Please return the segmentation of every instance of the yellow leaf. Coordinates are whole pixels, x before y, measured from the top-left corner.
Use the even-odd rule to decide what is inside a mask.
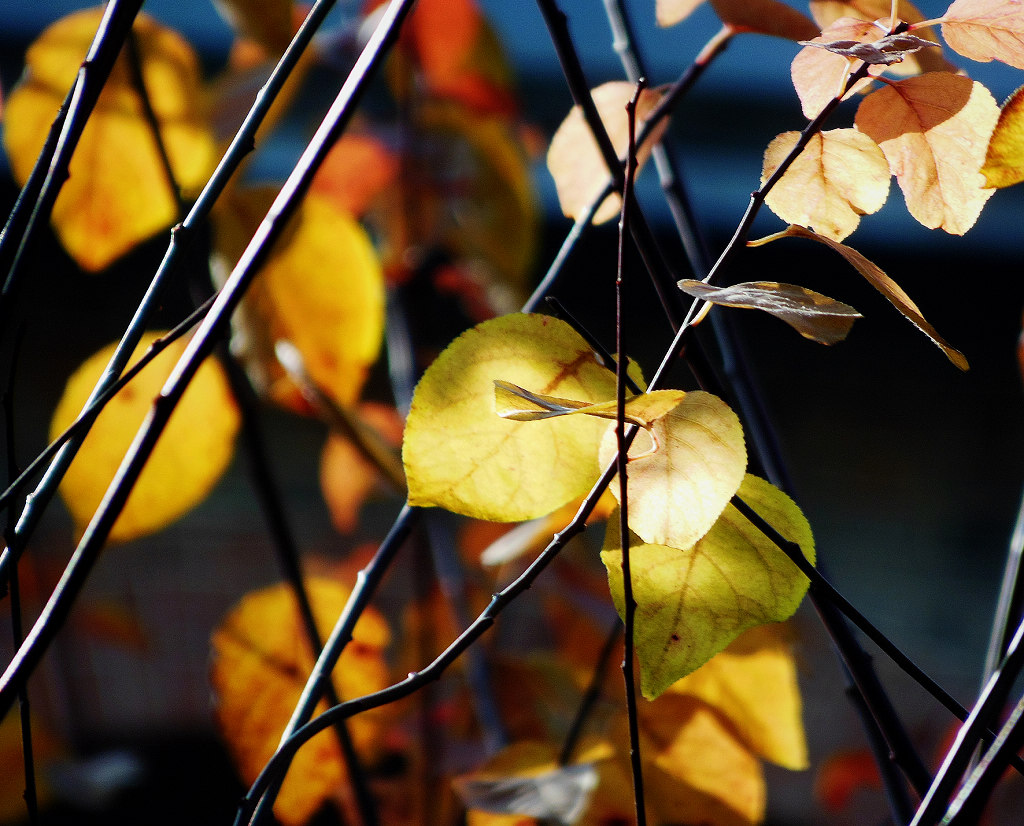
[[[925,319],[917,306],[903,290],[876,265],[852,248],[798,226],[790,226],[784,232],[753,242],[749,242],[747,246],[758,246],[776,239],[786,237],[800,237],[818,241],[830,247],[841,255],[880,292],[910,321],[931,339],[945,354],[953,364],[962,370],[967,370],[969,366],[966,358],[958,351],[950,346]]]
[[[635,636],[641,675],[641,691],[649,700],[657,697],[676,681],[697,669],[749,627],[787,619],[796,610],[808,586],[808,580],[778,547],[729,504],[707,534],[686,550],[642,541],[638,536],[631,537],[630,552],[633,592],[637,605]],[[798,543],[810,562],[814,561],[813,536],[799,508],[785,494],[758,477],[747,475],[737,494],[789,541]],[[609,518],[602,559],[608,571],[610,588],[620,617],[623,612],[622,556],[616,516]]]
[[[747,458],[741,424],[735,414],[719,397],[702,391],[689,392],[671,412],[654,422],[650,431],[657,449],[640,458],[632,458],[628,466],[629,523],[632,530],[647,542],[679,548],[689,548],[711,528],[743,480]],[[600,459],[602,466],[611,461],[617,450],[613,426],[608,428],[601,443]],[[611,491],[618,498],[619,484],[612,482]]]
[[[575,218],[584,213],[605,189],[610,179],[606,165],[579,106],[574,106],[553,137],[547,154],[547,166],[554,179],[562,211],[567,217]],[[623,157],[628,145],[628,122],[625,106],[635,92],[634,84],[623,81],[612,81],[591,90],[594,102],[618,156]],[[661,94],[652,90],[643,90],[636,109],[636,124],[638,134],[644,121],[661,100]],[[668,126],[666,120],[661,122],[648,139],[637,149],[638,172]],[[619,215],[621,200],[616,194],[604,201],[594,216],[593,222],[598,225]]]
[[[569,325],[548,316],[513,314],[481,323],[454,340],[429,367],[418,384],[407,421],[403,452],[411,505],[444,507],[457,513],[491,521],[518,521],[541,516],[584,494],[600,476],[596,450],[607,423],[589,416],[565,416],[538,422],[512,422],[495,415],[493,380],[501,378],[545,393],[596,403],[614,396],[615,375],[600,364],[588,345]]]
[[[763,821],[766,802],[766,788],[761,764],[737,736],[731,724],[711,707],[690,696],[665,694],[653,703],[640,705],[641,755],[644,759],[645,792],[660,823],[690,823],[711,826],[753,826]]]
[[[807,748],[802,721],[802,706],[793,655],[783,626],[772,624],[750,628],[697,670],[668,688],[669,694],[684,694],[701,699],[729,720],[740,734],[759,755],[788,769],[799,770],[808,768]]]
[[[832,344],[844,339],[860,314],[848,305],[803,287],[775,282],[750,282],[719,288],[693,279],[685,279],[678,282],[680,289],[687,294],[712,303],[731,307],[763,310],[785,321],[805,337],[823,344]]]
[[[677,24],[691,15],[705,0],[656,0],[656,16],[657,24],[662,27],[667,27]]]
[[[325,197],[309,194],[259,274],[242,305],[238,346],[256,383],[280,400],[287,400],[299,392],[275,359],[273,349],[277,340],[288,340],[298,349],[311,380],[338,403],[351,405],[358,397],[371,364],[376,360],[384,332],[384,283],[378,259],[367,234],[354,219]],[[222,202],[217,215],[217,247],[230,265],[236,262],[266,211],[266,194],[241,190]]]
[[[85,128],[70,165],[70,179],[65,182],[53,210],[52,219],[62,244],[82,268],[93,272],[104,268],[144,239],[169,226],[178,218],[176,202],[163,168],[152,131],[143,114],[142,101],[133,84],[126,56],[121,54]],[[141,14],[135,24],[146,87],[178,185],[188,192],[204,183],[215,159],[213,138],[199,109],[201,76],[197,57],[185,39]],[[55,116],[83,61],[104,10],[97,8],[71,14],[46,29],[26,54],[26,74],[10,95],[5,114],[4,143],[16,180],[25,183]]]
[[[234,437],[239,425],[239,416],[222,370],[216,362],[208,359],[201,367],[171,417],[166,428],[110,533],[111,541],[125,541],[158,531],[180,517],[205,498],[232,459]],[[59,488],[79,530],[87,525],[102,499],[136,433],[184,349],[187,341],[180,339],[168,347],[108,403],[95,422]],[[55,438],[75,420],[104,371],[115,349],[113,344],[86,360],[69,379],[51,421],[50,438]],[[137,361],[159,333],[145,334],[131,361]]]
[[[213,4],[216,9],[240,35],[254,41],[272,53],[281,54],[290,42],[293,32],[292,28],[293,0],[221,0],[213,0]]]
[[[842,92],[849,76],[860,61],[852,61],[824,49],[806,45],[796,56],[791,65],[791,75],[794,86],[800,99],[803,113],[809,119],[816,117],[829,102]],[[878,39],[885,32],[870,22],[853,18],[840,18],[829,25],[821,34],[810,39],[812,43],[823,44],[835,41],[854,41],[868,43]],[[865,77],[844,94],[848,97],[871,82]],[[868,73],[875,75],[882,73],[883,66],[871,66]]]
[[[876,212],[883,206],[888,195],[890,174],[886,158],[876,143],[868,136],[854,129],[836,129],[814,135],[774,187],[767,194],[766,203],[777,215],[788,223],[811,227],[820,234],[841,241],[855,230],[862,215]],[[788,132],[775,137],[765,151],[762,178],[762,184],[773,174],[798,141],[800,133]]]
[[[217,722],[244,783],[250,784],[274,753],[313,666],[313,659],[291,587],[281,584],[248,594],[236,605],[213,634],[211,677]],[[342,793],[347,775],[334,731],[324,731],[304,746],[296,755],[275,804],[273,813],[286,826],[301,826],[324,804]],[[353,641],[345,648],[335,670],[334,684],[341,699],[349,699],[382,689],[390,683],[384,652],[390,636],[387,623],[372,607],[363,612],[353,631]],[[329,579],[311,578],[306,583],[313,612],[322,638],[326,638],[349,598],[349,588]],[[363,760],[371,760],[382,752],[382,739],[389,716],[386,710],[376,709],[349,720],[350,737]]]
[[[606,419],[617,419],[617,402],[613,400],[594,404],[540,394],[536,394],[508,382],[495,380],[495,413],[504,418],[519,421],[533,421],[567,415],[578,414],[588,415]],[[625,404],[624,414],[625,420],[641,427],[650,427],[655,421],[668,413],[684,399],[685,392],[677,390],[660,390],[628,398]]]
[[[973,60],[987,62],[994,59],[1024,70],[1024,10],[1018,2],[1003,0],[955,0],[947,10],[943,18],[942,31],[946,42],[957,52]]]
[[[999,115],[998,105],[984,86],[965,77],[946,72],[931,73],[891,83],[868,96],[859,106],[855,121],[857,128],[878,143],[902,189],[910,213],[927,228],[941,228],[952,234],[962,235],[973,225],[993,190],[985,188],[985,179],[980,173],[989,140]]]
[[[989,187],[1002,188],[1024,181],[1024,85],[1016,90],[1002,106],[999,118],[988,147],[985,164],[981,170]]]

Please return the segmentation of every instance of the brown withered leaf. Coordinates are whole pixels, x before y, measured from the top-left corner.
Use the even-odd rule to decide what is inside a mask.
[[[855,129],[846,128],[819,133],[813,136],[782,177],[766,196],[766,204],[785,222],[809,227],[826,236],[841,241],[853,232],[859,224],[860,215],[876,213],[884,204],[888,196],[890,175],[889,166],[881,150],[870,137]],[[789,132],[776,136],[765,151],[762,184],[773,174],[797,143],[800,133]]]
[[[855,309],[841,302],[801,286],[769,281],[748,282],[725,287],[716,287],[697,280],[684,279],[678,282],[680,289],[688,295],[713,303],[731,307],[762,310],[783,320],[806,338],[825,344],[833,344],[846,338],[855,320],[861,316]]]
[[[777,0],[709,0],[720,20],[737,30],[774,36],[792,40],[808,39],[814,37],[818,32],[817,26],[807,16],[788,5]]]
[[[984,165],[981,171],[989,187],[1002,188],[1024,181],[1024,85],[1015,91],[1002,106],[999,118],[989,144]]]
[[[756,241],[748,242],[748,246],[758,246],[783,237],[801,237],[817,241],[830,247],[841,255],[911,322],[934,342],[945,354],[950,361],[961,370],[969,369],[968,361],[960,352],[950,346],[926,320],[917,306],[903,290],[876,265],[854,249],[838,242],[799,226],[791,226],[782,232]]]
[[[836,41],[866,43],[874,42],[884,32],[871,22],[853,18],[840,18],[827,27],[821,34],[811,39],[812,45],[806,45],[795,57],[791,65],[791,77],[800,100],[804,115],[810,119],[818,115],[824,106],[843,91],[850,73],[857,64],[842,56],[816,46]],[[843,96],[847,97],[871,82],[865,77]],[[878,75],[885,66],[871,66],[869,74]]]
[[[861,104],[855,118],[856,127],[879,144],[904,194],[908,209],[916,220],[930,228],[941,228],[952,234],[962,235],[975,223],[985,203],[992,194],[980,172],[988,144],[999,115],[998,105],[984,86],[965,77],[946,72],[933,72],[891,83],[868,96]]]
[[[579,106],[574,106],[552,138],[547,157],[548,168],[555,182],[561,208],[567,217],[575,218],[584,213],[606,187],[610,177],[601,154]],[[634,85],[624,81],[612,81],[592,90],[593,100],[619,158],[625,153],[628,142],[628,123],[625,107],[634,94]],[[661,94],[652,90],[644,90],[640,95],[636,111],[638,132],[644,120],[661,100]],[[596,225],[612,219],[620,212],[620,198],[613,193],[596,212],[593,221]],[[667,121],[663,121],[637,150],[638,171],[649,156],[651,149],[667,128]]]
[[[214,7],[239,35],[252,40],[273,53],[282,54],[293,36],[293,0],[213,0]]]
[[[957,52],[973,60],[984,62],[996,60],[1024,70],[1024,7],[1018,2],[1008,2],[1004,0],[955,0],[943,16],[942,33],[948,45]]]

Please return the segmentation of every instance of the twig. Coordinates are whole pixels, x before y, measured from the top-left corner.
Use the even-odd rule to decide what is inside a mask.
[[[622,562],[623,595],[624,655],[622,665],[624,681],[635,811],[638,826],[646,826],[646,816],[634,669],[636,603],[632,587],[628,517],[628,445],[626,439],[625,407],[626,399],[626,378],[628,363],[625,329],[625,237],[629,227],[636,167],[636,105],[646,82],[641,78],[637,82],[634,94],[626,106],[629,137],[619,232],[616,284],[616,348],[618,355],[616,370],[616,388],[617,410],[616,422],[617,458],[617,473],[619,485],[619,526]]]
[[[327,114],[214,303],[213,307],[187,348],[139,431],[103,501],[85,533],[54,592],[32,630],[0,680],[0,716],[9,709],[16,686],[28,677],[66,618],[131,490],[180,398],[205,357],[210,354],[226,328],[230,317],[305,193],[315,172],[330,147],[348,124],[371,77],[397,36],[399,24],[412,6],[412,0],[394,0],[389,6]]]
[[[576,746],[580,740],[585,723],[602,692],[605,671],[623,630],[622,622],[616,617],[597,657],[591,679],[583,695],[560,752],[558,762],[560,766],[566,766],[571,762]]]

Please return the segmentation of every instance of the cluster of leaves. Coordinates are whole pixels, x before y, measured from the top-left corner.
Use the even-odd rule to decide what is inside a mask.
[[[415,507],[440,507],[479,522],[537,522],[468,557],[512,564],[581,507],[593,509],[620,451],[616,430],[629,425],[628,498],[596,508],[608,522],[601,552],[611,598],[635,645],[643,704],[626,712],[617,701],[592,713],[583,739],[569,725],[599,658],[600,632],[558,600],[547,606],[558,655],[496,661],[493,685],[510,743],[453,784],[477,826],[533,819],[606,825],[631,815],[630,749],[648,782],[645,811],[655,823],[753,824],[765,816],[764,759],[795,770],[807,766],[794,661],[779,623],[795,612],[810,583],[781,545],[789,543],[813,566],[815,547],[808,521],[784,491],[750,472],[741,418],[711,391],[648,388],[638,365],[627,363],[634,391],[620,404],[609,359],[567,322],[534,313],[510,313],[527,282],[536,245],[537,217],[511,79],[491,29],[471,0],[419,0],[388,63],[388,118],[364,116],[334,145],[233,320],[232,354],[200,368],[108,536],[126,542],[168,525],[204,498],[228,465],[243,416],[230,372],[237,356],[262,397],[297,414],[319,416],[336,430],[325,443],[320,481],[338,531],[352,532],[364,501],[382,476]],[[968,366],[892,279],[844,242],[865,215],[881,210],[895,175],[912,215],[924,225],[960,235],[972,226],[994,188],[1024,180],[1021,92],[999,109],[989,92],[946,63],[933,27],[959,55],[1024,67],[1024,12],[1002,0],[957,0],[939,19],[927,20],[906,2],[811,0],[813,20],[775,0],[710,0],[727,33],[756,32],[800,42],[791,72],[809,127],[777,136],[766,149],[756,207],[765,202],[790,227],[772,237],[811,238],[836,250],[964,370]],[[100,272],[143,240],[181,219],[235,128],[233,103],[287,48],[299,19],[291,3],[223,0],[238,37],[223,75],[207,82],[189,43],[152,19],[141,16],[86,125],[51,220],[59,240],[84,271]],[[220,727],[245,782],[256,782],[294,720],[323,635],[354,605],[355,587],[328,576],[245,595],[214,633],[212,678]],[[404,729],[412,712],[399,704],[371,708],[300,750],[276,794],[275,815],[289,826],[300,826],[331,802],[353,823],[360,818],[360,764],[369,767],[382,822],[404,822],[425,804],[412,779],[426,774]],[[102,408],[60,488],[80,532],[86,532],[154,402],[187,355],[189,342],[153,332],[135,352],[141,370]],[[81,66],[103,13],[90,9],[55,22],[28,51],[25,76],[4,100],[4,145],[17,179],[27,181],[54,115]],[[473,326],[445,348],[419,379],[405,422],[395,406],[365,398],[365,387],[384,340],[386,299],[423,286],[455,299]],[[442,655],[461,629],[419,605],[400,636],[428,641],[391,650],[389,619],[363,605],[325,695],[341,702],[374,695],[420,663],[411,652]],[[606,156],[585,109],[575,107],[552,138],[547,159],[565,215],[600,223],[621,214]],[[800,286],[767,282],[718,287],[707,279],[681,281],[681,291],[707,304],[767,310],[809,338],[829,345],[845,337],[857,311]],[[236,174],[213,210],[210,272],[221,283],[244,257],[275,197],[272,184]],[[68,383],[51,425],[54,440],[76,424],[113,359],[114,347],[87,359]],[[613,81],[590,95],[615,153],[630,151],[626,103],[637,93],[634,84]],[[317,62],[348,60],[343,38],[303,56],[259,135],[283,117]],[[643,90],[636,101],[641,166],[667,127],[665,90]],[[841,100],[881,83],[859,103],[852,127],[822,131],[823,122]],[[691,0],[658,0],[658,23],[675,26],[698,5]],[[494,582],[474,570],[468,604],[482,600]],[[381,767],[401,756],[403,789],[388,786]],[[484,724],[455,715],[457,735],[476,738]],[[503,697],[502,670],[522,692]],[[570,567],[552,575],[594,583]],[[598,696],[616,696],[598,673]]]

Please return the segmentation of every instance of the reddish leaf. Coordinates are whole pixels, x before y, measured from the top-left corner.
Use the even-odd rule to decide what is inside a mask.
[[[357,218],[362,216],[381,193],[396,183],[400,170],[400,159],[380,141],[368,135],[345,134],[332,148],[314,177],[310,191],[331,201],[342,210]]]
[[[818,115],[825,105],[842,92],[851,73],[858,63],[814,45],[806,45],[795,57],[791,66],[791,76],[802,106],[803,113],[809,119]],[[884,32],[871,22],[852,18],[840,18],[811,40],[812,44],[827,44],[834,41],[869,43],[878,39]],[[863,79],[846,93],[847,97],[871,82],[867,79]],[[879,74],[884,67],[874,66],[868,71],[872,74]]]

